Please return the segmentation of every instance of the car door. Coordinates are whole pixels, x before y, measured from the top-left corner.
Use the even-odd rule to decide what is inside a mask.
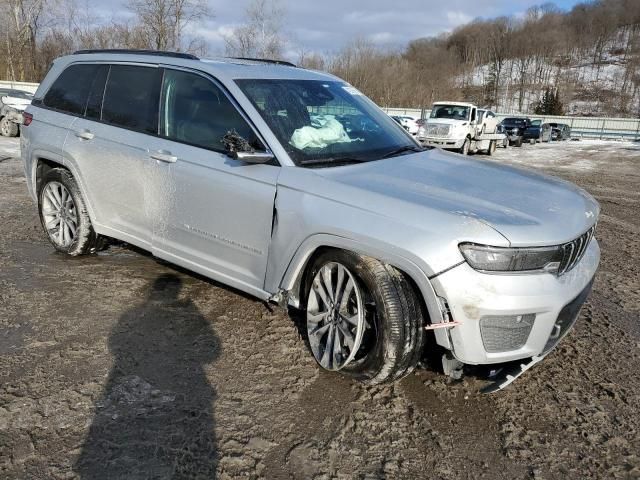
[[[88,100],[85,115],[74,122],[64,148],[66,154],[74,158],[80,167],[83,183],[94,212],[96,226],[101,232],[150,250],[153,221],[147,210],[149,191],[153,189],[150,176],[152,164],[149,158],[147,146],[151,138],[157,134],[161,71],[157,66],[121,64],[104,65],[102,84],[95,82]]]
[[[160,138],[156,139],[149,154],[155,159],[155,185],[161,185],[151,207],[155,221],[153,232],[153,251],[156,255],[263,298],[263,289],[274,214],[274,204],[279,166],[275,164],[250,164],[228,157],[222,138],[229,133],[247,140],[254,148],[261,150],[266,148],[225,90],[212,79],[196,72],[167,68],[164,73],[160,113]]]

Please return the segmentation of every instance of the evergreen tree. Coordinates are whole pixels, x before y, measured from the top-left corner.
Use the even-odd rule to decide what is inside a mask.
[[[534,113],[538,115],[563,115],[563,105],[560,99],[560,95],[558,89],[553,90],[549,88],[546,88],[541,100],[537,102],[534,109]]]

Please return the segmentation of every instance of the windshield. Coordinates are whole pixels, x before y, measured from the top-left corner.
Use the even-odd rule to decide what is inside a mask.
[[[236,82],[258,111],[296,165],[332,165],[376,160],[393,155],[420,149],[397,123],[351,85],[338,81],[267,79],[241,79]]]
[[[439,119],[445,119],[468,120],[469,116],[470,107],[465,106],[453,105],[434,105],[431,111],[430,118]]]

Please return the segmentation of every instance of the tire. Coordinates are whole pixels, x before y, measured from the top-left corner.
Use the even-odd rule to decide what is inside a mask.
[[[391,266],[372,258],[341,250],[330,250],[318,256],[306,274],[303,302],[306,321],[306,342],[318,364],[328,370],[335,370],[365,384],[378,384],[398,380],[413,371],[421,357],[426,335],[423,308],[412,284],[403,273]],[[351,357],[349,362],[340,367],[338,363],[328,365],[322,360],[327,351],[328,339],[324,348],[318,348],[318,332],[325,328],[321,336],[328,338],[332,330],[326,313],[323,320],[316,319],[325,312],[318,313],[318,300],[317,289],[322,287],[319,283],[329,269],[336,285],[340,266],[348,273],[342,278],[347,291],[350,277],[355,284],[351,299],[359,295],[363,304],[363,324],[361,340],[354,353],[348,351],[338,358]],[[341,313],[337,322],[347,325],[345,316]],[[339,325],[334,330],[345,328]],[[351,319],[348,326],[354,324]],[[326,287],[327,281],[322,280]],[[353,311],[345,313],[351,315]]]
[[[496,148],[496,141],[491,139],[489,147],[486,152],[488,156],[492,156],[495,152]]]
[[[68,170],[61,168],[55,168],[46,173],[40,185],[38,193],[38,208],[42,227],[50,242],[57,251],[73,256],[93,253],[102,249],[106,246],[106,239],[95,232],[93,228],[87,210],[86,205],[76,181]],[[62,209],[58,206],[62,203],[66,208]],[[66,224],[66,228],[61,227]]]
[[[537,141],[535,138],[533,138],[529,140],[529,144],[534,145],[538,142]]]
[[[470,142],[469,138],[466,138],[464,142],[462,147],[460,149],[460,153],[463,155],[468,155],[470,146]]]
[[[523,139],[521,138],[520,138],[515,142],[515,146],[518,147],[522,147],[523,143]]]
[[[15,137],[18,135],[19,129],[18,125],[10,120],[6,117],[3,117],[0,121],[0,132],[2,136],[9,137]]]

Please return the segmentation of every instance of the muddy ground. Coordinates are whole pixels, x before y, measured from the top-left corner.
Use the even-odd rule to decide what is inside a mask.
[[[35,207],[26,192],[21,163],[16,159],[18,140],[1,138],[0,149],[0,478],[21,479],[265,478],[272,479],[486,478],[491,479],[640,478],[640,144],[604,142],[575,142],[499,150],[493,159],[545,170],[579,184],[596,196],[603,208],[597,236],[603,249],[602,261],[593,292],[574,329],[552,354],[504,392],[488,396],[477,393],[484,381],[471,376],[456,384],[426,368],[391,386],[366,387],[318,370],[287,313],[203,278],[175,268],[127,246],[114,246],[99,255],[70,259],[55,253],[42,234]]]

